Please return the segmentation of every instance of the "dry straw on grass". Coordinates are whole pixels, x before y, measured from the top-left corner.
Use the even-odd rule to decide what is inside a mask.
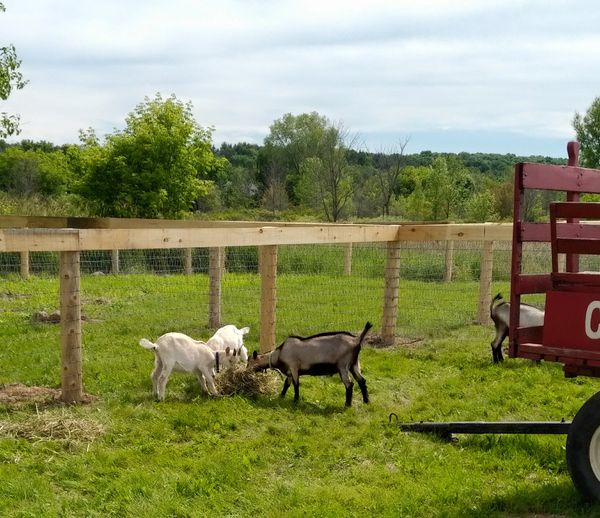
[[[280,380],[277,374],[271,371],[263,372],[253,372],[242,365],[237,367],[229,368],[218,374],[215,380],[216,387],[219,393],[225,396],[242,395],[248,396],[265,395],[269,395],[277,392]]]
[[[74,442],[91,442],[104,433],[104,426],[95,420],[87,418],[76,418],[65,415],[58,415],[54,413],[41,413],[34,416],[29,416],[21,420],[0,420],[0,437],[22,438],[34,441],[48,440]]]

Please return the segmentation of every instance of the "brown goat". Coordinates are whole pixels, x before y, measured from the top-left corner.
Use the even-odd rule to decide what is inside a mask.
[[[364,402],[369,403],[366,381],[361,373],[358,358],[363,341],[372,324],[367,322],[360,336],[347,332],[328,332],[306,337],[290,336],[278,347],[269,353],[259,355],[254,351],[253,356],[249,359],[248,368],[254,371],[265,370],[269,368],[277,369],[286,377],[280,397],[284,397],[290,385],[294,385],[294,402],[299,400],[299,375],[311,375],[315,376],[339,374],[346,388],[346,406],[352,406],[353,384],[350,378],[350,373],[356,380],[361,390]]]

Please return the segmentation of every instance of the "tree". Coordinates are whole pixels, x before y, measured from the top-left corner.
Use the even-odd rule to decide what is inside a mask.
[[[439,156],[434,159],[430,174],[425,183],[426,196],[431,203],[432,215],[432,220],[447,220],[453,217],[461,217],[465,202],[473,192],[473,183],[468,171],[463,166],[458,158],[450,156],[446,157]]]
[[[98,216],[132,217],[178,217],[191,208],[193,202],[199,197],[208,193],[212,183],[206,179],[210,171],[220,168],[219,162],[225,160],[214,156],[211,145],[211,130],[198,126],[193,117],[191,103],[183,103],[173,95],[165,100],[158,93],[154,99],[145,98],[126,118],[126,128],[107,137],[104,146],[100,144],[92,131],[81,132],[84,150],[82,160],[84,164],[85,177],[81,187],[81,194],[89,200]]]
[[[17,57],[16,51],[14,45],[10,44],[0,48],[0,99],[6,101],[14,89],[21,89],[27,84],[19,70],[21,62]],[[10,115],[5,112],[0,112],[0,138],[19,133],[19,119],[18,115]],[[5,11],[4,5],[0,1],[0,13]]]
[[[583,116],[576,112],[573,121],[573,125],[576,132],[576,137],[581,145],[580,157],[581,165],[590,168],[600,168],[600,96],[594,99],[591,105]]]
[[[401,172],[405,166],[404,155],[404,151],[410,140],[407,138],[399,142],[398,150],[391,153],[383,154],[385,158],[384,164],[375,169],[380,196],[381,212],[383,217],[390,215],[390,208],[394,195],[397,194]]]
[[[10,147],[0,155],[0,189],[16,196],[28,196],[37,195],[50,196],[64,193],[71,182],[71,171],[67,157],[62,151],[47,152],[31,149],[25,150],[20,147]]]
[[[317,156],[320,143],[326,129],[330,124],[327,118],[315,112],[297,115],[287,114],[274,121],[270,127],[270,131],[264,141],[263,155],[261,163],[261,178],[264,186],[268,187],[267,180],[272,183],[274,170],[278,173],[278,183],[285,184],[289,196],[294,202],[298,201],[296,191],[297,186],[300,181],[302,173],[302,163],[308,158]]]

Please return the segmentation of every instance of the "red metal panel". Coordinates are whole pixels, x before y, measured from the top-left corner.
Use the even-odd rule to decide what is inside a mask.
[[[543,337],[543,343],[545,347],[565,349],[569,350],[578,349],[577,358],[600,359],[600,293],[550,291],[546,295],[546,302]],[[594,351],[594,355],[582,354],[582,351]],[[568,352],[565,356],[571,356]]]
[[[517,295],[526,294],[544,293],[552,288],[551,278],[550,274],[522,274],[514,278],[511,288]]]
[[[597,170],[578,167],[563,166],[544,164],[524,163],[522,166],[522,186],[526,189],[533,189],[563,191],[569,191],[575,193],[595,193],[600,192],[600,176]]]
[[[532,223],[522,222],[521,227],[520,238],[522,242],[550,242],[550,225],[547,223]]]
[[[600,219],[600,204],[596,202],[553,202],[555,214],[557,218],[573,218]]]
[[[556,243],[556,253],[571,253],[595,255],[600,255],[600,241],[598,238],[594,239],[586,238],[557,238]],[[596,236],[600,236],[599,232]]]

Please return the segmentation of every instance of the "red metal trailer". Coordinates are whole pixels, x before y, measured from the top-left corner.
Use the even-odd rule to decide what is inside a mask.
[[[561,362],[567,377],[582,375],[600,377],[600,271],[580,272],[580,255],[600,255],[600,203],[580,202],[579,195],[585,193],[600,194],[600,170],[578,168],[579,143],[570,141],[568,148],[568,166],[541,164],[517,164],[515,172],[514,211],[511,288],[511,305],[509,339],[509,357]],[[600,500],[600,392],[586,402],[576,415],[568,430],[567,441],[567,462],[572,479],[578,490],[588,498]],[[567,201],[550,203],[550,223],[535,223],[524,221],[524,207],[526,192],[530,189],[565,192]],[[543,274],[524,274],[522,260],[523,244],[527,242],[549,242],[551,246],[551,272]],[[546,293],[544,325],[536,328],[519,328],[519,310],[522,294]],[[559,259],[561,255],[566,257],[561,271]]]
[[[582,168],[578,166],[579,143],[568,142],[568,166],[531,163],[519,163],[515,168],[509,348],[509,357],[560,362],[567,377],[582,376],[600,377],[600,267],[594,272],[580,272],[580,255],[600,255],[600,203],[580,202],[580,193],[600,194],[600,170]],[[400,424],[401,430],[431,432],[450,438],[453,433],[520,433],[567,434],[566,454],[569,471],[575,487],[587,498],[600,502],[600,391],[584,404],[571,422],[538,422],[494,423],[486,422],[416,423]],[[553,191],[566,193],[566,201],[550,203],[550,222],[537,223],[524,220],[527,190]],[[530,242],[550,243],[551,271],[546,273],[528,273],[523,271],[523,245]],[[546,294],[544,326],[524,328],[519,326],[521,295]]]

